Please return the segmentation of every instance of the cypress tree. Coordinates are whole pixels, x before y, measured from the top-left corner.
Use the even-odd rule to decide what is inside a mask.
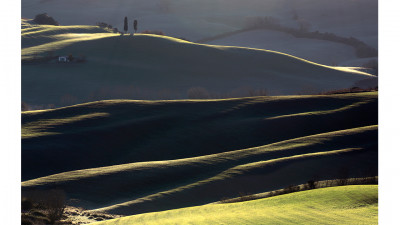
[[[126,34],[128,30],[128,21],[127,17],[125,17],[124,22],[124,30]]]
[[[138,22],[137,20],[134,20],[134,24],[133,24],[135,32],[136,34],[137,30]]]

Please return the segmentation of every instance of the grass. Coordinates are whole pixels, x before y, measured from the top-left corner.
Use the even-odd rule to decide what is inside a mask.
[[[80,199],[76,206],[111,213],[128,215],[200,205],[218,201],[224,198],[234,198],[243,193],[258,193],[275,190],[292,185],[302,184],[318,175],[322,179],[334,179],[341,168],[346,166],[351,177],[364,177],[367,171],[377,171],[377,92],[313,96],[258,97],[218,100],[186,100],[152,101],[122,100],[102,101],[49,110],[22,112],[22,164],[23,190],[61,188],[72,198]]]
[[[294,193],[263,199],[237,203],[209,205],[136,215],[92,224],[95,225],[152,224],[377,224],[378,210],[377,206],[378,198],[378,189],[377,185],[365,185],[361,186],[346,186],[325,188]]]
[[[25,23],[22,30],[22,60],[51,55],[67,55],[71,54],[76,57],[85,56],[88,61],[78,64],[35,63],[22,65],[22,100],[31,105],[44,105],[53,104],[59,107],[79,103],[104,99],[183,99],[188,97],[189,90],[199,87],[207,91],[208,96],[233,97],[241,97],[248,96],[257,91],[264,90],[272,95],[301,93],[305,90],[312,90],[316,93],[351,87],[356,82],[369,78],[376,79],[371,75],[346,68],[331,67],[315,63],[287,54],[267,50],[224,46],[197,44],[166,36],[138,34],[133,36],[121,36],[95,26],[58,26],[40,25],[36,26]],[[65,101],[68,96],[73,100]]]
[[[42,120],[34,122],[26,123],[21,133],[21,137],[24,138],[30,138],[42,136],[53,135],[59,134],[61,133],[53,132],[43,132],[43,130],[51,129],[53,127],[57,126],[61,126],[65,124],[72,124],[78,122],[80,122],[91,119],[103,118],[108,116],[110,114],[104,113],[93,113],[89,114],[71,117],[59,119],[54,119]]]
[[[127,163],[186,158],[256,147],[291,139],[329,132],[373,125],[377,124],[377,92],[339,95],[319,96],[263,97],[205,101],[102,101],[57,109],[22,113],[22,174],[24,180],[31,179],[62,172]],[[285,129],[275,129],[283,125]],[[82,156],[91,160],[81,160]]]
[[[177,99],[182,98],[190,87],[206,87],[210,93],[229,92],[241,85],[249,85],[253,88],[277,87],[284,94],[297,92],[305,85],[316,85],[322,91],[352,83],[372,76],[367,74],[327,67],[285,54],[266,50],[197,44],[172,38],[152,35],[119,36],[92,26],[33,26],[23,21],[23,42],[22,57],[44,56],[52,50],[54,55],[85,55],[88,62],[77,64],[37,63],[22,66],[22,85],[24,101],[37,104],[55,103],[61,99],[74,99],[78,102],[118,97],[122,99],[95,101],[53,109],[22,112],[22,191],[62,189],[69,199],[76,199],[72,204],[93,210],[124,215],[130,215],[188,207],[216,202],[225,197],[234,198],[243,193],[255,194],[304,183],[317,175],[322,179],[335,179],[342,166],[347,168],[351,177],[363,177],[367,171],[377,172],[377,116],[378,92],[370,92],[324,95],[301,95],[194,100],[127,100],[123,98],[150,99],[164,94]],[[165,87],[170,88],[177,92],[169,92]],[[285,214],[276,214],[278,218]],[[59,105],[70,105],[65,102]]]
[[[286,187],[281,189],[268,192],[246,195],[245,193],[241,193],[240,197],[230,198],[225,198],[213,204],[219,204],[239,202],[248,201],[252,200],[265,198],[282,195],[290,193],[321,188],[341,186],[350,185],[373,185],[378,184],[378,176],[370,177],[366,174],[365,177],[357,178],[348,178],[344,176],[341,178],[331,180],[317,181],[313,179],[306,182],[308,183],[297,185],[290,185]]]

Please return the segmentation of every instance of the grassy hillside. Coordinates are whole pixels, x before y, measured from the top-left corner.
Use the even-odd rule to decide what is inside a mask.
[[[365,186],[349,186],[325,188],[289,194],[263,199],[239,203],[219,204],[201,206],[167,211],[130,216],[98,223],[93,223],[93,225],[156,224],[378,224],[378,189],[377,185],[367,185]]]
[[[158,101],[101,101],[52,110],[26,112],[22,113],[22,176],[24,180],[66,171],[126,163],[160,160],[165,160],[192,157],[260,146],[299,137],[377,124],[377,92],[369,93],[321,96],[261,97],[207,101],[202,100]]]
[[[44,53],[41,51],[49,51],[46,47],[63,43],[68,43],[74,41],[74,39],[81,41],[85,39],[90,40],[90,37],[98,36],[98,38],[113,34],[107,29],[101,28],[97,26],[80,25],[68,26],[39,25],[37,25],[31,20],[25,19],[21,19],[21,31],[22,57],[23,59],[34,54],[39,54]],[[48,44],[41,47],[44,48],[32,48],[30,47],[40,46],[44,44]]]
[[[176,160],[136,163],[68,172],[40,178],[23,182],[22,186],[27,189],[36,188],[62,188],[73,198],[80,199],[83,206],[94,209],[107,206],[99,210],[126,215],[203,204],[220,200],[225,197],[234,197],[242,193],[256,193],[285,187],[292,184],[301,184],[314,177],[327,178],[335,178],[341,168],[347,168],[352,176],[365,176],[365,172],[372,169],[376,171],[377,163],[376,127],[368,127],[359,129],[301,138],[251,149],[247,149],[206,156]],[[301,175],[295,172],[302,170]]]
[[[66,64],[52,63],[22,64],[22,100],[32,105],[42,105],[53,104],[60,106],[103,99],[171,99],[194,98],[220,98],[266,94],[271,95],[316,93],[324,91],[353,87],[355,83],[365,79],[377,80],[375,76],[349,69],[329,67],[314,63],[292,56],[268,50],[196,44],[169,37],[150,35],[120,36],[94,26],[43,26],[29,25],[28,21],[23,21],[22,40],[22,56],[24,60],[51,55],[66,55],[71,54],[75,57],[86,57],[87,62]]]
[[[131,101],[125,100],[103,101],[84,104],[52,110],[26,112],[22,114],[22,185],[24,190],[62,188],[70,198],[79,199],[76,205],[108,212],[127,215],[199,205],[217,201],[227,197],[236,197],[242,193],[258,193],[283,188],[292,184],[301,184],[314,177],[325,179],[336,178],[342,169],[348,170],[348,176],[361,177],[372,171],[376,176],[377,164],[377,92],[368,93],[315,96],[260,97],[218,100]]]

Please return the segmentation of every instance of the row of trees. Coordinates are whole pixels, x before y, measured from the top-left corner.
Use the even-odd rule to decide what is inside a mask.
[[[126,16],[124,19],[124,32],[127,33],[128,29],[128,19]],[[135,33],[137,32],[138,25],[138,21],[136,20],[134,20],[133,24],[133,28]]]
[[[349,45],[355,48],[357,56],[361,58],[375,57],[378,56],[378,52],[376,49],[369,46],[363,42],[353,37],[342,37],[329,32],[309,31],[310,27],[310,24],[305,22],[299,22],[299,28],[292,28],[284,26],[280,24],[278,19],[268,16],[264,17],[258,17],[250,18],[246,21],[246,25],[245,30],[258,29],[262,28],[267,29],[279,31],[288,33],[296,37],[301,38],[306,38],[324,40],[340,43],[344,44]]]
[[[97,22],[96,25],[102,28],[106,28],[114,30],[113,31],[113,32],[118,33],[118,29],[117,28],[113,28],[113,26],[104,22]],[[128,19],[126,16],[124,19],[124,32],[127,33],[128,29]],[[136,33],[138,28],[138,21],[136,20],[134,20],[133,25],[134,32]]]

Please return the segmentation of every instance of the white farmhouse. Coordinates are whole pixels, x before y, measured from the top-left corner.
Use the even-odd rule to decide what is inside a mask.
[[[65,62],[63,63],[69,62],[69,60],[67,56],[59,56],[58,61],[59,62]]]

